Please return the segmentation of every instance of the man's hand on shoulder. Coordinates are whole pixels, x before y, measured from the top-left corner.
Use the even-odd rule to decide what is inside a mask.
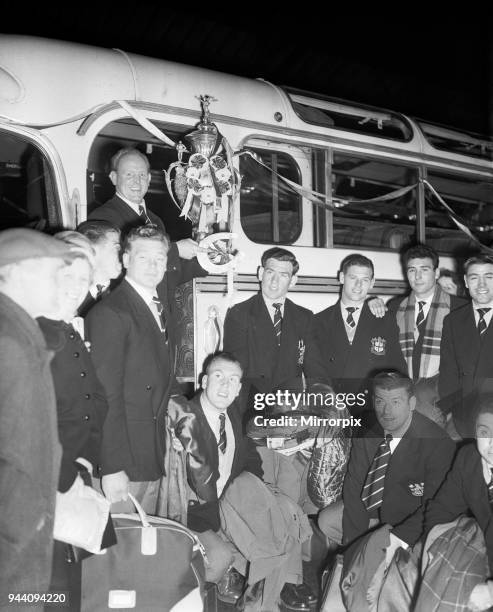
[[[128,499],[129,487],[129,479],[125,471],[121,471],[116,473],[106,475],[102,477],[101,486],[106,497],[112,504],[120,501],[125,501]]]
[[[379,297],[375,297],[368,300],[367,303],[371,313],[377,318],[383,318],[388,310],[388,309],[383,300]]]
[[[188,239],[183,239],[176,242],[178,250],[179,256],[183,259],[190,260],[197,256],[198,253],[203,252],[207,252],[207,249],[199,247],[198,243],[190,238],[186,238]]]

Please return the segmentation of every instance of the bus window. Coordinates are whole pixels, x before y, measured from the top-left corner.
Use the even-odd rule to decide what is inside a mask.
[[[433,171],[428,171],[428,181],[443,199],[478,239],[486,246],[490,246],[493,241],[493,183],[483,178],[461,176]],[[442,253],[458,254],[469,249],[478,247],[467,235],[457,227],[446,210],[439,202],[436,196],[426,189],[426,242]]]
[[[240,215],[242,227],[248,238],[256,243],[293,244],[301,234],[302,226],[302,198],[286,185],[276,174],[277,173],[290,180],[299,184],[301,180],[301,172],[295,160],[288,154],[276,151],[249,148],[259,156],[264,164],[273,170],[272,173],[248,156],[241,156],[240,161],[240,173],[242,177],[240,200]]]
[[[148,157],[151,168],[151,182],[147,193],[145,197],[146,205],[162,219],[172,240],[177,240],[190,237],[192,233],[192,225],[190,221],[179,216],[180,212],[174,203],[167,189],[163,170],[168,168],[170,164],[177,161],[177,154],[176,150],[163,144],[132,120],[127,119],[109,123],[96,137],[91,148],[88,161],[87,177],[88,213],[114,196],[115,189],[109,178],[111,157],[120,149],[126,147],[135,147]],[[177,131],[176,126],[171,127],[159,122],[155,122],[158,128],[174,141],[183,140],[184,133]],[[190,127],[185,131],[190,133]]]
[[[417,187],[394,199],[365,203],[351,202],[344,205],[344,199],[353,200],[364,200],[381,197],[409,185],[417,184],[418,173],[416,168],[393,164],[369,158],[335,152],[333,157],[332,172],[332,196],[337,207],[333,214],[333,246],[377,248],[400,250],[415,239],[416,229]],[[342,202],[338,204],[336,198],[340,198]]]
[[[15,227],[27,226],[42,230],[48,227],[56,228],[61,223],[58,205],[48,161],[38,148],[29,140],[14,133],[0,130],[0,229]]]
[[[361,105],[352,104],[291,88],[285,88],[296,114],[307,123],[320,126],[340,129],[367,135],[403,141],[409,141],[412,137],[412,129],[405,117],[396,113]]]

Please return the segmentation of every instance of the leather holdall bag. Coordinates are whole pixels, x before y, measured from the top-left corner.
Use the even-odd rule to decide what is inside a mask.
[[[136,514],[112,514],[117,543],[102,554],[93,555],[82,563],[82,612],[99,612],[116,609],[156,612],[170,611],[175,605],[198,587],[203,595],[205,553],[196,535],[180,523],[160,517],[147,516],[133,496],[129,495],[137,510]]]

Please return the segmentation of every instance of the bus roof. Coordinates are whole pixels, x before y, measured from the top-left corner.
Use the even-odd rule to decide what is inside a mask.
[[[274,118],[275,110],[284,114],[282,95],[278,89],[263,81],[238,77],[205,69],[128,53],[114,49],[105,49],[79,44],[25,36],[0,35],[0,116],[16,122],[39,126],[56,123],[74,117],[88,115],[96,109],[117,100],[142,101],[199,112],[201,106],[195,96],[208,93],[214,97],[213,113],[280,125]]]

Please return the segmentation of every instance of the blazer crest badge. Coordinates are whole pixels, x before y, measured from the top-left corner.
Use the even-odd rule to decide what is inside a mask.
[[[409,483],[409,487],[410,491],[413,496],[419,497],[423,496],[424,492],[424,482],[420,482],[422,483]]]
[[[375,355],[382,356],[386,354],[386,342],[385,338],[379,337],[375,337],[371,339],[371,345],[370,349],[371,353]]]

